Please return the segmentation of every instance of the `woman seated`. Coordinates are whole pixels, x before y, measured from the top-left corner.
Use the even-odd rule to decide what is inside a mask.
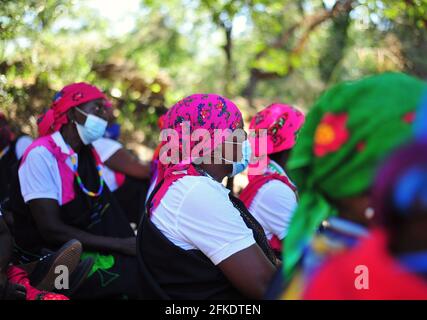
[[[195,94],[178,102],[170,109],[165,118],[165,127],[173,130],[163,131],[165,144],[160,151],[159,160],[162,164],[159,169],[158,181],[147,203],[147,211],[143,218],[138,231],[138,257],[144,283],[151,287],[151,298],[174,299],[226,299],[261,298],[277,266],[277,262],[260,225],[250,214],[241,201],[231,195],[229,190],[221,184],[223,178],[237,174],[247,167],[250,157],[250,145],[243,130],[242,116],[238,108],[230,101],[220,96],[212,94]],[[166,162],[170,156],[173,163]]]
[[[356,247],[348,252],[338,255],[319,270],[308,287],[304,299],[378,299],[382,300],[387,299],[393,300],[400,299],[427,299],[427,236],[425,231],[427,227],[427,143],[418,142],[404,147],[394,153],[379,172],[376,183],[373,189],[373,204],[376,214],[376,219],[378,226],[371,234]]]
[[[239,196],[245,205],[262,226],[272,248],[281,260],[282,240],[285,238],[290,221],[297,204],[296,187],[285,173],[285,167],[291,150],[296,142],[297,134],[304,122],[304,114],[290,106],[276,103],[269,106],[258,113],[252,120],[250,124],[251,135],[250,139],[255,155],[259,158],[257,162],[249,165],[249,183]]]
[[[13,238],[0,208],[0,300],[69,300],[66,296],[57,293],[49,292],[54,289],[55,281],[59,275],[55,273],[58,266],[66,266],[70,275],[74,275],[75,282],[72,285],[78,285],[85,279],[81,277],[81,270],[75,270],[80,260],[81,248],[81,243],[76,240],[72,240],[63,245],[57,252],[49,254],[34,263],[17,266],[12,264]],[[66,292],[70,292],[75,288],[70,288],[70,281],[67,281],[68,288],[66,288]]]
[[[13,177],[13,170],[17,168],[18,161],[20,160],[26,149],[32,142],[32,138],[26,135],[20,134],[16,135],[12,129],[10,123],[4,114],[0,112],[0,205],[7,205],[7,201],[9,200],[10,188]]]
[[[84,83],[75,83],[65,87],[55,95],[50,109],[38,121],[40,137],[34,141],[24,154],[19,169],[19,181],[12,206],[15,222],[15,239],[20,255],[28,259],[35,259],[42,254],[41,248],[54,249],[71,239],[78,239],[83,245],[84,250],[83,257],[91,256],[95,261],[88,279],[80,288],[76,294],[77,298],[98,298],[102,297],[117,298],[121,297],[136,298],[140,296],[140,284],[137,280],[139,276],[136,258],[136,241],[132,230],[122,210],[106,185],[103,178],[103,164],[90,144],[103,136],[107,124],[105,111],[109,104],[104,94],[97,87]]]
[[[357,81],[342,83],[330,89],[319,98],[309,113],[296,145],[288,162],[289,173],[299,188],[300,197],[298,207],[292,219],[284,245],[285,282],[287,286],[284,298],[296,299],[301,297],[302,292],[319,266],[334,254],[351,247],[366,235],[375,213],[370,200],[375,171],[383,158],[400,144],[410,139],[414,116],[426,83],[406,75],[397,73],[385,73]]]

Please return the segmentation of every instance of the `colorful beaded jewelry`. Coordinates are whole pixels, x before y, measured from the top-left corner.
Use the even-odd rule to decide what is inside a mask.
[[[72,156],[71,154],[71,160],[73,167],[73,171],[79,186],[84,193],[91,197],[96,197],[102,194],[104,186],[104,182],[102,170],[102,167],[100,163],[97,163],[96,167],[98,172],[99,178],[99,182],[100,186],[98,192],[94,192],[90,191],[84,186],[80,177],[78,173],[77,159],[74,153]]]

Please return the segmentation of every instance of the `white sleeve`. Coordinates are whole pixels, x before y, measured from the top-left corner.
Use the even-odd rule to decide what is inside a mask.
[[[45,148],[41,146],[35,148],[29,152],[25,161],[20,168],[18,173],[22,196],[26,203],[34,199],[53,199],[61,203],[61,183],[58,166],[55,157]]]
[[[294,191],[288,187],[285,183],[277,180],[272,180],[262,187],[258,192],[262,192],[257,202],[256,216],[265,229],[277,236],[282,241],[285,237],[294,211],[297,205],[297,200]]]
[[[104,138],[100,138],[92,143],[92,144],[99,156],[102,162],[103,162],[107,161],[110,157],[123,147],[121,143],[112,139]]]
[[[176,227],[181,236],[201,251],[216,265],[237,252],[247,248],[255,243],[252,231],[246,225],[238,212],[226,196],[217,189],[206,183],[196,183],[187,195],[182,204],[178,217]]]
[[[15,148],[15,152],[18,160],[22,157],[25,151],[28,147],[33,141],[33,139],[31,137],[27,136],[22,136],[17,140]]]

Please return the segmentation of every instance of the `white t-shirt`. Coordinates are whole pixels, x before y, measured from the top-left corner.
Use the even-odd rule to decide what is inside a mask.
[[[123,147],[121,143],[112,139],[106,138],[100,138],[92,143],[92,145],[95,149],[103,163],[106,161],[119,150]],[[117,183],[114,171],[106,166],[104,166],[103,172],[103,176],[106,183],[110,190],[113,192],[118,189],[118,183]]]
[[[18,160],[20,160],[28,146],[33,142],[33,139],[30,137],[25,135],[20,137],[19,137],[16,142],[15,149],[15,153]],[[3,156],[8,152],[10,147],[8,146]]]
[[[28,147],[33,141],[34,140],[30,137],[25,135],[18,138],[18,139],[16,143],[15,150],[16,156],[18,160],[21,159],[21,158]]]
[[[249,208],[249,210],[254,217],[260,223],[263,228],[267,238],[270,240],[275,235],[281,240],[283,240],[287,234],[289,224],[297,205],[297,199],[294,191],[281,181],[277,180],[271,180],[265,184],[259,189],[252,202]]]
[[[237,252],[247,248],[255,243],[252,231],[246,225],[241,217],[239,212],[231,203],[228,196],[230,191],[221,184],[208,177],[200,176],[186,176],[172,184],[151,216],[151,221],[171,242],[185,250],[197,249],[201,251],[216,265]]]
[[[25,161],[18,170],[21,191],[23,198],[26,203],[34,199],[54,199],[62,206],[62,182],[57,162],[54,156],[43,146],[37,146],[29,152]],[[71,149],[65,142],[59,130],[51,135],[53,140],[63,153],[67,154],[71,154]],[[71,157],[69,156],[66,160],[66,164],[72,169]],[[77,163],[78,165],[78,158],[76,154]]]

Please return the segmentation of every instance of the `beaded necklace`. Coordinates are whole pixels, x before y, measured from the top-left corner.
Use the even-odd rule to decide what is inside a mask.
[[[0,153],[0,159],[4,157],[3,156],[9,151],[9,146],[5,147]]]
[[[83,184],[79,174],[78,172],[77,159],[75,153],[74,153],[70,155],[71,159],[71,162],[73,166],[73,171],[80,189],[86,194],[91,197],[96,197],[102,194],[104,186],[104,182],[102,169],[101,162],[100,164],[97,159],[97,162],[96,167],[98,172],[99,178],[99,182],[100,186],[97,192],[96,193],[88,190]]]

